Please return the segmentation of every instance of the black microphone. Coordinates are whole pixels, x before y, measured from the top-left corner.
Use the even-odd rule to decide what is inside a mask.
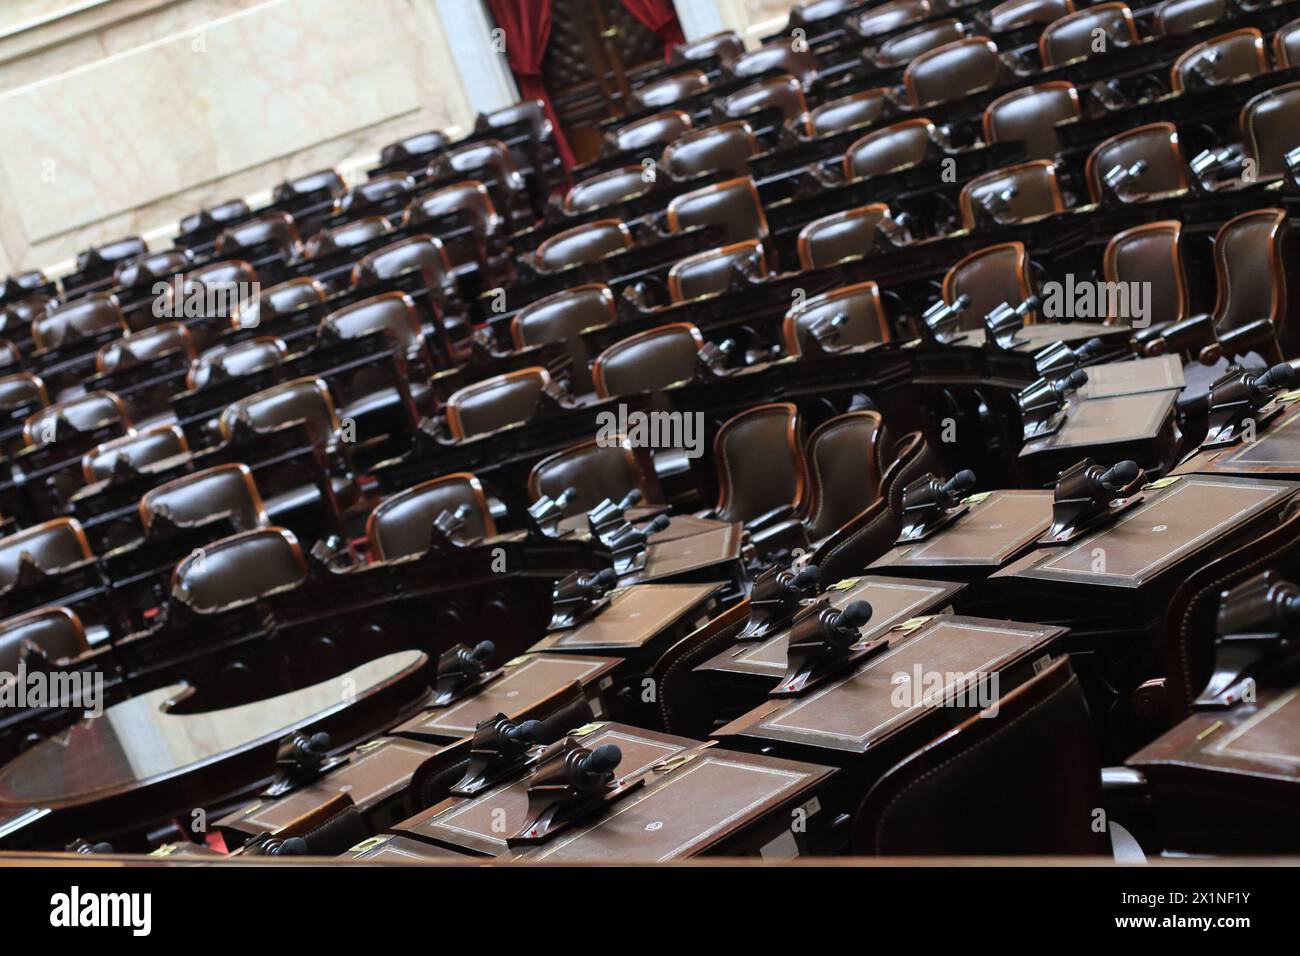
[[[618,510],[625,510],[639,503],[643,498],[643,494],[639,489],[633,488],[620,500],[617,506]]]
[[[809,565],[796,574],[791,583],[796,590],[807,590],[811,588],[820,591],[822,587],[823,576],[820,568],[816,565]]]
[[[1126,487],[1137,478],[1140,470],[1136,462],[1128,459],[1117,463],[1100,475],[1098,479],[1101,485],[1105,490],[1113,492]]]
[[[1295,373],[1294,367],[1286,363],[1279,363],[1253,379],[1250,383],[1251,395],[1259,401],[1267,401],[1275,391],[1291,386]]]
[[[470,658],[477,661],[483,661],[489,658],[495,651],[495,644],[490,640],[485,640],[478,643],[469,653]]]
[[[1039,296],[1031,295],[1022,302],[1014,310],[1015,314],[1023,320],[1029,313],[1035,311],[1040,304]]]
[[[1094,337],[1086,342],[1082,345],[1073,350],[1076,356],[1082,361],[1093,357],[1099,354],[1104,349],[1104,344],[1099,337]]]
[[[869,602],[862,600],[857,600],[846,606],[837,616],[832,626],[837,632],[845,635],[854,634],[872,618],[873,609]]]
[[[959,497],[974,487],[976,482],[976,475],[972,470],[964,469],[956,474],[942,486],[942,490],[954,499]]]
[[[512,742],[521,743],[529,743],[537,741],[544,732],[544,726],[540,720],[528,720],[517,724],[510,724],[501,731],[501,735]]]
[[[617,583],[619,576],[612,568],[606,568],[596,574],[579,579],[579,587],[589,593],[601,594]]]
[[[602,775],[610,775],[622,760],[621,750],[614,744],[605,744],[597,747],[576,761],[576,768],[579,772]]]
[[[653,519],[647,530],[647,536],[654,533],[667,529],[671,522],[670,516],[664,514],[660,514]]]
[[[1086,371],[1082,369],[1075,369],[1066,377],[1060,380],[1056,383],[1057,387],[1063,392],[1076,390],[1088,382],[1088,375]]]
[[[308,855],[309,848],[306,840],[300,837],[291,837],[286,839],[276,848],[272,851],[272,855],[281,856],[297,855],[302,856]]]

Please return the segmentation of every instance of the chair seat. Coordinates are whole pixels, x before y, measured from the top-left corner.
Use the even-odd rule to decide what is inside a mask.
[[[371,416],[385,413],[397,406],[399,398],[396,388],[391,386],[362,396],[345,405],[340,411],[340,418],[359,420]],[[427,405],[431,392],[429,386],[423,383],[413,383],[409,386],[412,398],[421,413],[428,413]]]
[[[271,496],[264,500],[264,505],[273,523],[281,523],[281,517],[305,509],[318,506],[320,499],[320,492],[314,484],[306,484]],[[346,507],[355,496],[355,484],[345,479],[332,477],[330,482],[341,507]]]

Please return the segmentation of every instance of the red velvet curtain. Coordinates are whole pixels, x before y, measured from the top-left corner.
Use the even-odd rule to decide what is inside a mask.
[[[669,59],[673,47],[677,44],[684,42],[684,35],[673,4],[672,0],[622,0],[623,4],[636,19],[664,41],[665,61]]]
[[[507,59],[518,84],[522,99],[541,99],[553,126],[556,147],[567,169],[573,166],[574,158],[541,77],[541,68],[550,34],[552,9],[551,0],[487,0],[487,5],[496,25],[504,31]]]

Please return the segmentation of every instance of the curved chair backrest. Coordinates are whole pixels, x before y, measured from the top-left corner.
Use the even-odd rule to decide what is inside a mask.
[[[689,131],[664,147],[661,164],[674,179],[686,179],[714,172],[732,176],[744,175],[748,169],[748,158],[762,151],[749,123],[742,119]]]
[[[808,483],[802,444],[798,409],[791,403],[772,403],[757,406],[735,415],[721,426],[714,443],[714,462],[718,472],[720,492],[716,513],[724,521],[747,521],[787,504],[797,510],[803,505]]]
[[[315,441],[331,442],[339,432],[340,424],[330,392],[324,381],[309,376],[279,384],[239,400],[226,408],[220,417],[220,428],[223,438],[229,438],[234,431],[235,421],[245,417],[254,431],[269,431],[294,422],[305,422]]]
[[[624,202],[647,194],[653,190],[655,184],[646,180],[644,168],[638,165],[612,169],[576,183],[567,193],[564,200],[564,208],[575,213],[586,213],[609,206],[616,206]]]
[[[1085,174],[1092,201],[1099,202],[1108,195],[1122,202],[1132,202],[1163,194],[1178,192],[1189,188],[1188,168],[1180,147],[1176,127],[1170,123],[1154,123],[1123,132],[1100,143],[1091,153],[1085,165]],[[1118,195],[1105,182],[1105,174],[1117,166],[1131,170],[1139,161],[1146,164],[1139,174],[1128,180],[1123,190]]]
[[[1028,220],[1064,211],[1066,207],[1057,177],[1055,164],[1050,160],[1033,160],[1026,163],[989,172],[970,180],[959,193],[964,228],[974,228],[980,223],[976,211],[981,205],[983,197],[1014,190],[998,220],[1004,223]]]
[[[762,242],[755,240],[748,240],[695,254],[677,262],[669,269],[668,284],[671,299],[674,303],[686,301],[703,296],[726,292],[730,287],[734,273],[738,269],[756,278],[769,275]]]
[[[1267,181],[1282,177],[1286,171],[1285,154],[1300,143],[1300,80],[1267,90],[1248,101],[1242,109],[1239,125],[1243,132],[1246,156],[1255,160],[1256,181]]]
[[[87,484],[107,479],[113,475],[119,459],[125,459],[135,468],[187,454],[190,448],[184,434],[178,426],[163,423],[98,445],[82,457],[82,468]]]
[[[1174,219],[1141,224],[1118,233],[1107,244],[1103,259],[1105,280],[1109,282],[1141,282],[1148,285],[1148,313],[1172,324],[1188,317],[1188,290],[1182,252],[1182,224]],[[1127,316],[1110,317],[1124,321]]]
[[[810,121],[814,135],[827,135],[877,122],[884,114],[886,100],[884,89],[878,88],[858,92],[824,103],[811,111]]]
[[[1220,332],[1230,331],[1262,318],[1270,320],[1280,335],[1288,314],[1287,268],[1284,256],[1284,241],[1289,228],[1287,212],[1279,207],[1245,212],[1224,223],[1216,235],[1214,247],[1218,293],[1214,314],[1214,324]]]
[[[988,106],[982,119],[986,142],[1024,142],[1030,159],[1053,159],[1060,145],[1055,125],[1069,119],[1077,119],[1081,114],[1078,94],[1073,84],[1067,81],[1053,81],[1016,90],[1000,97]]]
[[[51,573],[94,558],[87,536],[77,519],[65,518],[54,519],[0,538],[0,592],[9,587],[16,580],[23,555],[27,554],[41,571]]]
[[[158,325],[126,335],[100,348],[96,355],[96,367],[102,373],[110,373],[137,363],[145,363],[167,355],[183,353],[190,362],[197,356],[188,328],[182,324],[173,322]]]
[[[322,305],[326,298],[326,291],[316,279],[309,277],[299,277],[264,290],[258,298],[238,308],[231,316],[232,327],[238,328],[257,328],[269,322],[281,320],[297,312]]]
[[[16,674],[23,656],[24,646],[30,643],[39,649],[45,657],[55,662],[73,659],[90,650],[83,624],[76,612],[69,607],[55,606],[32,611],[0,621],[0,673]]]
[[[851,144],[845,153],[843,162],[844,174],[849,179],[877,176],[924,162],[933,145],[934,129],[932,122],[926,117],[914,117],[866,134]]]
[[[462,531],[469,539],[495,536],[496,531],[484,491],[478,479],[471,473],[454,473],[423,482],[386,498],[377,505],[367,520],[366,531],[372,553],[377,560],[388,560],[423,553],[428,550],[433,522],[444,511],[455,512],[462,504],[469,508]]]
[[[891,215],[888,206],[879,203],[835,213],[812,222],[801,229],[796,243],[801,266],[805,269],[825,268],[869,255],[874,247],[879,224]]]
[[[228,346],[219,346],[205,352],[194,361],[187,376],[187,389],[201,389],[216,377],[239,377],[279,364],[287,353],[287,347],[282,340],[269,336],[261,336]],[[214,372],[218,367],[223,371]]]
[[[193,611],[208,614],[233,609],[297,587],[306,579],[307,569],[300,545],[291,531],[277,527],[266,527],[239,533],[204,546],[201,557],[192,554],[179,562],[172,575],[172,595]]]
[[[1252,27],[1233,31],[1192,46],[1181,54],[1170,68],[1171,86],[1174,91],[1229,83],[1268,72],[1269,67],[1263,35],[1258,29]]]
[[[1097,41],[1100,35],[1106,37],[1105,50],[1138,43],[1140,39],[1132,12],[1126,2],[1107,2],[1082,9],[1054,20],[1044,29],[1039,38],[1039,49],[1041,61],[1046,68],[1089,57],[1099,52]]]
[[[925,52],[913,59],[905,69],[903,78],[905,94],[913,107],[961,99],[973,92],[996,85],[1006,73],[995,44],[987,37],[968,37]]]
[[[114,392],[97,391],[48,406],[30,416],[23,425],[24,442],[29,445],[44,445],[52,443],[57,437],[56,427],[58,419],[62,419],[79,431],[89,431],[106,427],[113,427],[123,435],[132,432],[131,420],[124,403]]]
[[[1021,242],[1009,242],[986,247],[968,255],[953,265],[944,277],[942,292],[943,300],[951,305],[962,294],[970,296],[970,301],[962,316],[961,327],[965,329],[983,329],[983,317],[1003,302],[1015,307],[1031,295],[1028,254]]]
[[[743,118],[754,112],[767,109],[775,109],[780,112],[783,124],[809,135],[812,131],[803,86],[798,78],[788,74],[761,80],[723,98],[721,105],[724,115],[734,118]]]
[[[667,208],[668,230],[675,232],[697,225],[719,225],[725,227],[729,242],[740,242],[753,239],[765,239],[768,229],[765,213],[754,180],[748,176],[732,179],[676,196],[670,202]]]
[[[625,223],[618,219],[603,219],[583,224],[559,233],[545,240],[536,249],[536,261],[541,270],[554,272],[577,265],[591,263],[630,248],[634,244],[631,232]]]
[[[689,113],[679,110],[667,110],[634,122],[619,126],[610,134],[613,150],[620,152],[629,152],[663,146],[679,137],[692,128],[694,124]]]
[[[654,108],[671,106],[706,90],[709,86],[707,75],[701,70],[690,70],[677,72],[643,85],[632,91],[631,98],[642,108]]]
[[[269,525],[268,516],[250,470],[244,464],[225,464],[198,471],[150,489],[139,501],[139,510],[143,527],[148,534],[157,514],[164,510],[172,522],[178,525],[196,525],[216,515],[228,513],[239,531]]]
[[[881,450],[884,428],[880,414],[872,410],[840,414],[823,423],[809,437],[806,455],[810,481],[808,516],[805,523],[810,541],[823,540],[879,499],[882,473]]]
[[[529,367],[500,375],[463,387],[451,395],[446,401],[446,420],[452,436],[459,439],[471,437],[530,420],[535,413],[541,393],[549,386],[551,380],[548,372],[542,367]]]
[[[571,506],[578,511],[588,511],[606,499],[617,502],[634,489],[641,491],[643,504],[661,503],[662,495],[649,453],[633,448],[626,436],[618,435],[612,441],[599,437],[575,444],[542,459],[533,466],[528,479],[529,499],[536,500],[544,495],[555,497],[572,488],[577,492]]]
[[[644,331],[610,345],[596,359],[593,365],[592,376],[597,395],[603,397],[633,394],[661,389],[678,382],[693,379],[697,366],[697,356],[704,343],[698,330],[692,323],[680,322]]]
[[[31,326],[31,333],[34,345],[40,350],[56,349],[71,338],[93,336],[109,330],[120,330],[123,334],[129,331],[124,320],[116,296],[106,293],[94,293],[34,317]]]
[[[855,346],[889,342],[891,337],[877,283],[867,281],[831,291],[807,300],[801,305],[787,312],[783,322],[783,341],[787,356],[817,355],[820,350],[814,332],[814,325],[822,320],[844,319],[843,324],[836,330],[834,340],[838,345]]]

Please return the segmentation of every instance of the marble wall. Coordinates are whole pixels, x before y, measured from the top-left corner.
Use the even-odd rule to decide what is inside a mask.
[[[470,129],[476,112],[513,101],[515,89],[484,33],[487,22],[475,0],[99,0],[3,0],[0,4],[0,275],[23,267],[65,272],[76,252],[96,242],[136,232],[165,248],[181,216],[207,204],[240,196],[259,202],[278,180],[329,165],[357,175],[374,162],[379,146],[409,133],[437,127],[455,136]]]

